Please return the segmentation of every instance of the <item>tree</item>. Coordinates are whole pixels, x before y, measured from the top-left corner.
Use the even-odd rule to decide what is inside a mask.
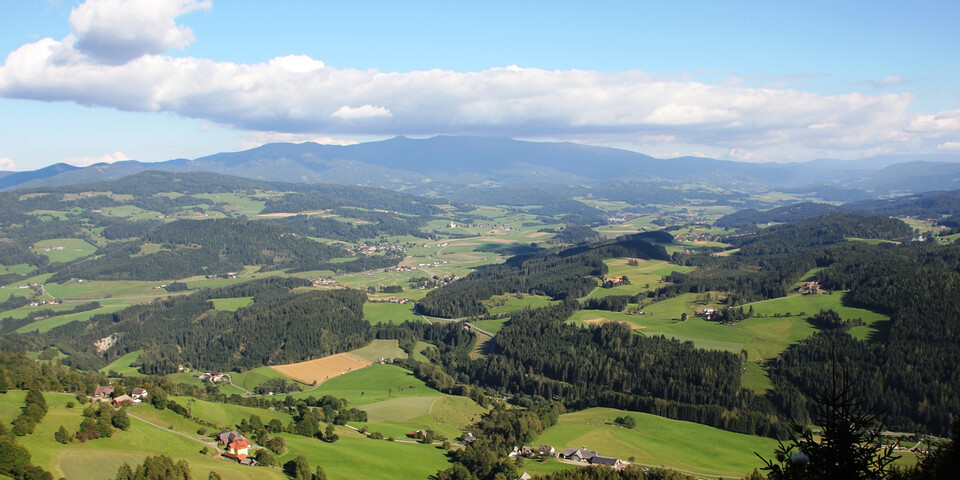
[[[0,441],[0,474],[15,476],[22,474],[25,468],[30,465],[31,459],[31,455],[27,449],[10,441]]]
[[[263,466],[272,466],[277,464],[276,459],[273,454],[269,451],[265,449],[259,449],[254,452],[253,457],[256,461],[258,465]]]
[[[298,455],[296,458],[285,463],[283,467],[284,473],[296,480],[312,480],[312,474],[310,471],[309,465],[306,459],[303,455]]]
[[[62,424],[55,434],[55,440],[62,444],[66,444],[70,443],[71,439],[71,435]]]
[[[328,480],[328,478],[325,473],[321,466],[318,465],[314,474],[313,475],[312,480]]]
[[[897,458],[890,449],[883,449],[881,442],[883,423],[875,407],[866,405],[846,371],[835,358],[830,362],[831,374],[827,385],[811,396],[815,409],[815,421],[820,427],[819,439],[808,426],[794,422],[789,433],[789,447],[781,443],[775,451],[775,460],[768,460],[759,455],[766,465],[763,470],[769,471],[768,477],[773,480],[802,479],[818,480],[865,479],[883,479],[889,472],[891,463]]]
[[[126,413],[126,409],[122,409],[118,410],[111,420],[111,422],[114,427],[124,431],[128,430],[130,426],[130,420]]]

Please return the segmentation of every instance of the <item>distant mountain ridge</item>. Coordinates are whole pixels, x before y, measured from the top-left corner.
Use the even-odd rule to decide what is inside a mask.
[[[30,172],[19,172],[0,175],[0,189],[57,186],[111,180],[149,170],[173,172],[211,172],[262,180],[301,183],[333,183],[376,187],[421,194],[440,194],[463,185],[520,184],[532,182],[564,185],[585,184],[614,180],[659,181],[677,183],[702,183],[742,191],[807,188],[816,186],[868,191],[874,196],[953,188],[960,183],[960,154],[885,156],[850,161],[816,160],[806,163],[750,163],[695,157],[660,159],[632,151],[567,143],[533,142],[505,138],[438,136],[425,139],[397,138],[345,146],[310,143],[273,143],[243,151],[219,153],[194,159],[178,159],[154,163],[127,161],[80,168],[61,163]]]

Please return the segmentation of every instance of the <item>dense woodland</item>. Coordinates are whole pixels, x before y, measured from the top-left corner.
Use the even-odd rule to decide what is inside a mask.
[[[639,258],[662,259],[668,258],[664,248],[649,241],[646,235],[641,234],[592,245],[576,247],[558,251],[544,251],[513,257],[503,264],[493,265],[476,271],[454,283],[429,293],[418,305],[418,311],[427,315],[450,318],[487,315],[487,311],[481,301],[506,293],[525,293],[545,295],[557,300],[572,299],[584,296],[597,287],[599,278],[608,271],[603,259],[631,256]]]

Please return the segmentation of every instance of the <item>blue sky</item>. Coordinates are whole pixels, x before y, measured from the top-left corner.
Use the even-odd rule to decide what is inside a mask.
[[[127,159],[154,161],[248,148],[268,141],[358,142],[399,135],[426,136],[438,134],[497,135],[536,140],[559,140],[627,148],[662,157],[696,155],[747,161],[801,161],[816,158],[855,158],[886,153],[960,153],[960,8],[956,2],[927,2],[907,7],[901,2],[606,2],[591,7],[582,2],[372,2],[144,0],[0,1],[0,169],[31,169],[62,161],[79,165]]]

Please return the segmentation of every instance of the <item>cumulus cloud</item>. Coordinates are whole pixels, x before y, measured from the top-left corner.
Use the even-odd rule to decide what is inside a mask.
[[[342,106],[335,112],[330,115],[333,117],[350,120],[351,119],[358,119],[382,117],[391,117],[392,115],[390,111],[386,108],[381,106],[375,106],[367,104],[354,108],[346,105]]]
[[[256,147],[268,143],[275,143],[279,142],[288,143],[298,143],[311,142],[326,145],[337,145],[344,146],[358,144],[357,140],[350,139],[334,138],[327,136],[320,136],[313,134],[288,133],[284,132],[250,132],[241,142],[241,147],[246,149]]]
[[[118,151],[118,152],[97,157],[85,156],[68,158],[63,161],[66,163],[80,167],[84,167],[100,163],[114,163],[114,162],[130,160],[124,153]]]
[[[91,0],[75,9],[70,22],[75,32],[60,41],[48,38],[24,45],[9,54],[0,69],[0,97],[69,102],[131,111],[166,112],[245,130],[337,138],[362,136],[460,134],[506,135],[521,138],[569,138],[602,137],[610,144],[681,144],[698,151],[749,152],[759,158],[795,160],[798,155],[822,156],[851,155],[880,147],[900,151],[932,151],[945,142],[960,141],[960,111],[917,114],[909,110],[914,97],[909,93],[823,95],[794,88],[763,88],[736,83],[710,85],[686,77],[639,71],[609,73],[578,70],[547,70],[513,65],[473,72],[434,69],[399,73],[335,68],[305,55],[285,55],[263,63],[244,64],[189,57],[166,57],[162,52],[191,43],[193,32],[175,22],[185,12],[210,8],[210,1],[189,0],[139,1]]]
[[[209,10],[212,5],[211,0],[89,0],[71,10],[70,22],[77,51],[88,56],[96,61],[111,64],[121,64],[147,54],[159,54],[172,49],[181,49],[193,42],[195,38],[191,28],[176,24],[175,19],[183,14],[196,10]]]
[[[13,160],[7,157],[0,157],[0,171],[10,171],[15,170],[16,166]]]
[[[938,150],[947,151],[960,151],[960,142],[956,141],[949,142],[945,142],[937,146]]]

